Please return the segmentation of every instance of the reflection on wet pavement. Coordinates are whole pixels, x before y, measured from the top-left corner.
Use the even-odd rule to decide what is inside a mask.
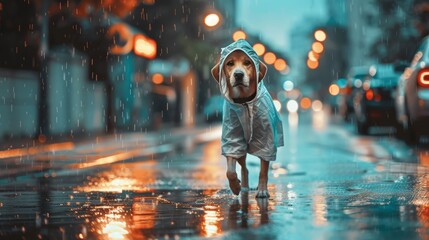
[[[312,117],[289,116],[291,123],[286,139],[287,146],[280,151],[278,160],[271,165],[269,188],[271,199],[255,199],[255,189],[234,197],[227,188],[224,159],[220,157],[220,144],[218,140],[191,137],[168,143],[176,151],[158,156],[120,160],[94,167],[59,170],[52,169],[41,174],[32,174],[0,179],[0,239],[170,239],[175,238],[290,239],[368,239],[429,238],[429,150],[423,146],[412,149],[393,139],[368,136],[361,137],[333,123],[319,112]],[[258,160],[249,156],[250,188],[256,188],[259,165]],[[129,150],[133,156],[139,145],[136,145]],[[121,153],[112,148],[112,155]],[[89,151],[81,146],[78,151]]]

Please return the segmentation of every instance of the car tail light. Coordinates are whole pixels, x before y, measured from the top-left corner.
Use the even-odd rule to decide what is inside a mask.
[[[373,100],[378,102],[381,101],[382,97],[382,95],[375,90],[375,91],[371,89],[369,89],[365,92],[365,96],[366,100],[371,101]]]
[[[417,79],[417,83],[418,81],[419,86],[424,87],[429,87],[429,69],[421,69],[418,74]]]
[[[369,101],[373,100],[374,96],[374,94],[373,90],[370,89],[366,91],[365,96],[368,101]]]
[[[380,94],[376,94],[374,98],[375,101],[379,102],[381,100],[382,96]]]

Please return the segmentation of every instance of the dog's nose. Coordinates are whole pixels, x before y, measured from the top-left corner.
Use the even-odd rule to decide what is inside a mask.
[[[242,80],[244,76],[244,72],[240,71],[238,71],[234,73],[234,78],[237,80]]]

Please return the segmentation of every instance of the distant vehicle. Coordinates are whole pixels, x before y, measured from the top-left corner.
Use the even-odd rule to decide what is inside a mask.
[[[208,99],[205,105],[203,110],[204,116],[205,121],[210,122],[215,122],[222,121],[222,118],[224,99],[221,95],[215,95]]]
[[[356,92],[354,99],[354,108],[356,120],[355,122],[357,130],[359,134],[367,134],[371,126],[389,126],[396,127],[397,123],[395,109],[395,101],[394,99],[397,85],[400,74],[395,71],[393,65],[375,65],[371,67],[374,73],[372,78],[364,81],[360,90]]]
[[[370,67],[366,66],[355,67],[351,68],[348,74],[347,79],[347,84],[344,90],[341,95],[339,109],[339,111],[343,118],[347,121],[351,119],[351,117],[354,113],[353,100],[356,94],[362,86],[363,82],[371,78],[372,77],[370,73]]]
[[[411,143],[419,140],[420,136],[429,135],[429,66],[429,38],[425,38],[416,53],[410,65],[404,72],[400,78],[397,88],[396,105],[397,119],[400,123],[397,130],[401,133],[400,136]]]

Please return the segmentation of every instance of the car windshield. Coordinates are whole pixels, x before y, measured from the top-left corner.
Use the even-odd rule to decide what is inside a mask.
[[[354,79],[358,79],[363,80],[369,75],[367,74],[357,74],[353,76]]]
[[[396,87],[398,82],[398,76],[388,76],[390,77],[375,78],[371,80],[370,84],[371,88],[382,87],[386,87],[390,88],[392,87]]]

